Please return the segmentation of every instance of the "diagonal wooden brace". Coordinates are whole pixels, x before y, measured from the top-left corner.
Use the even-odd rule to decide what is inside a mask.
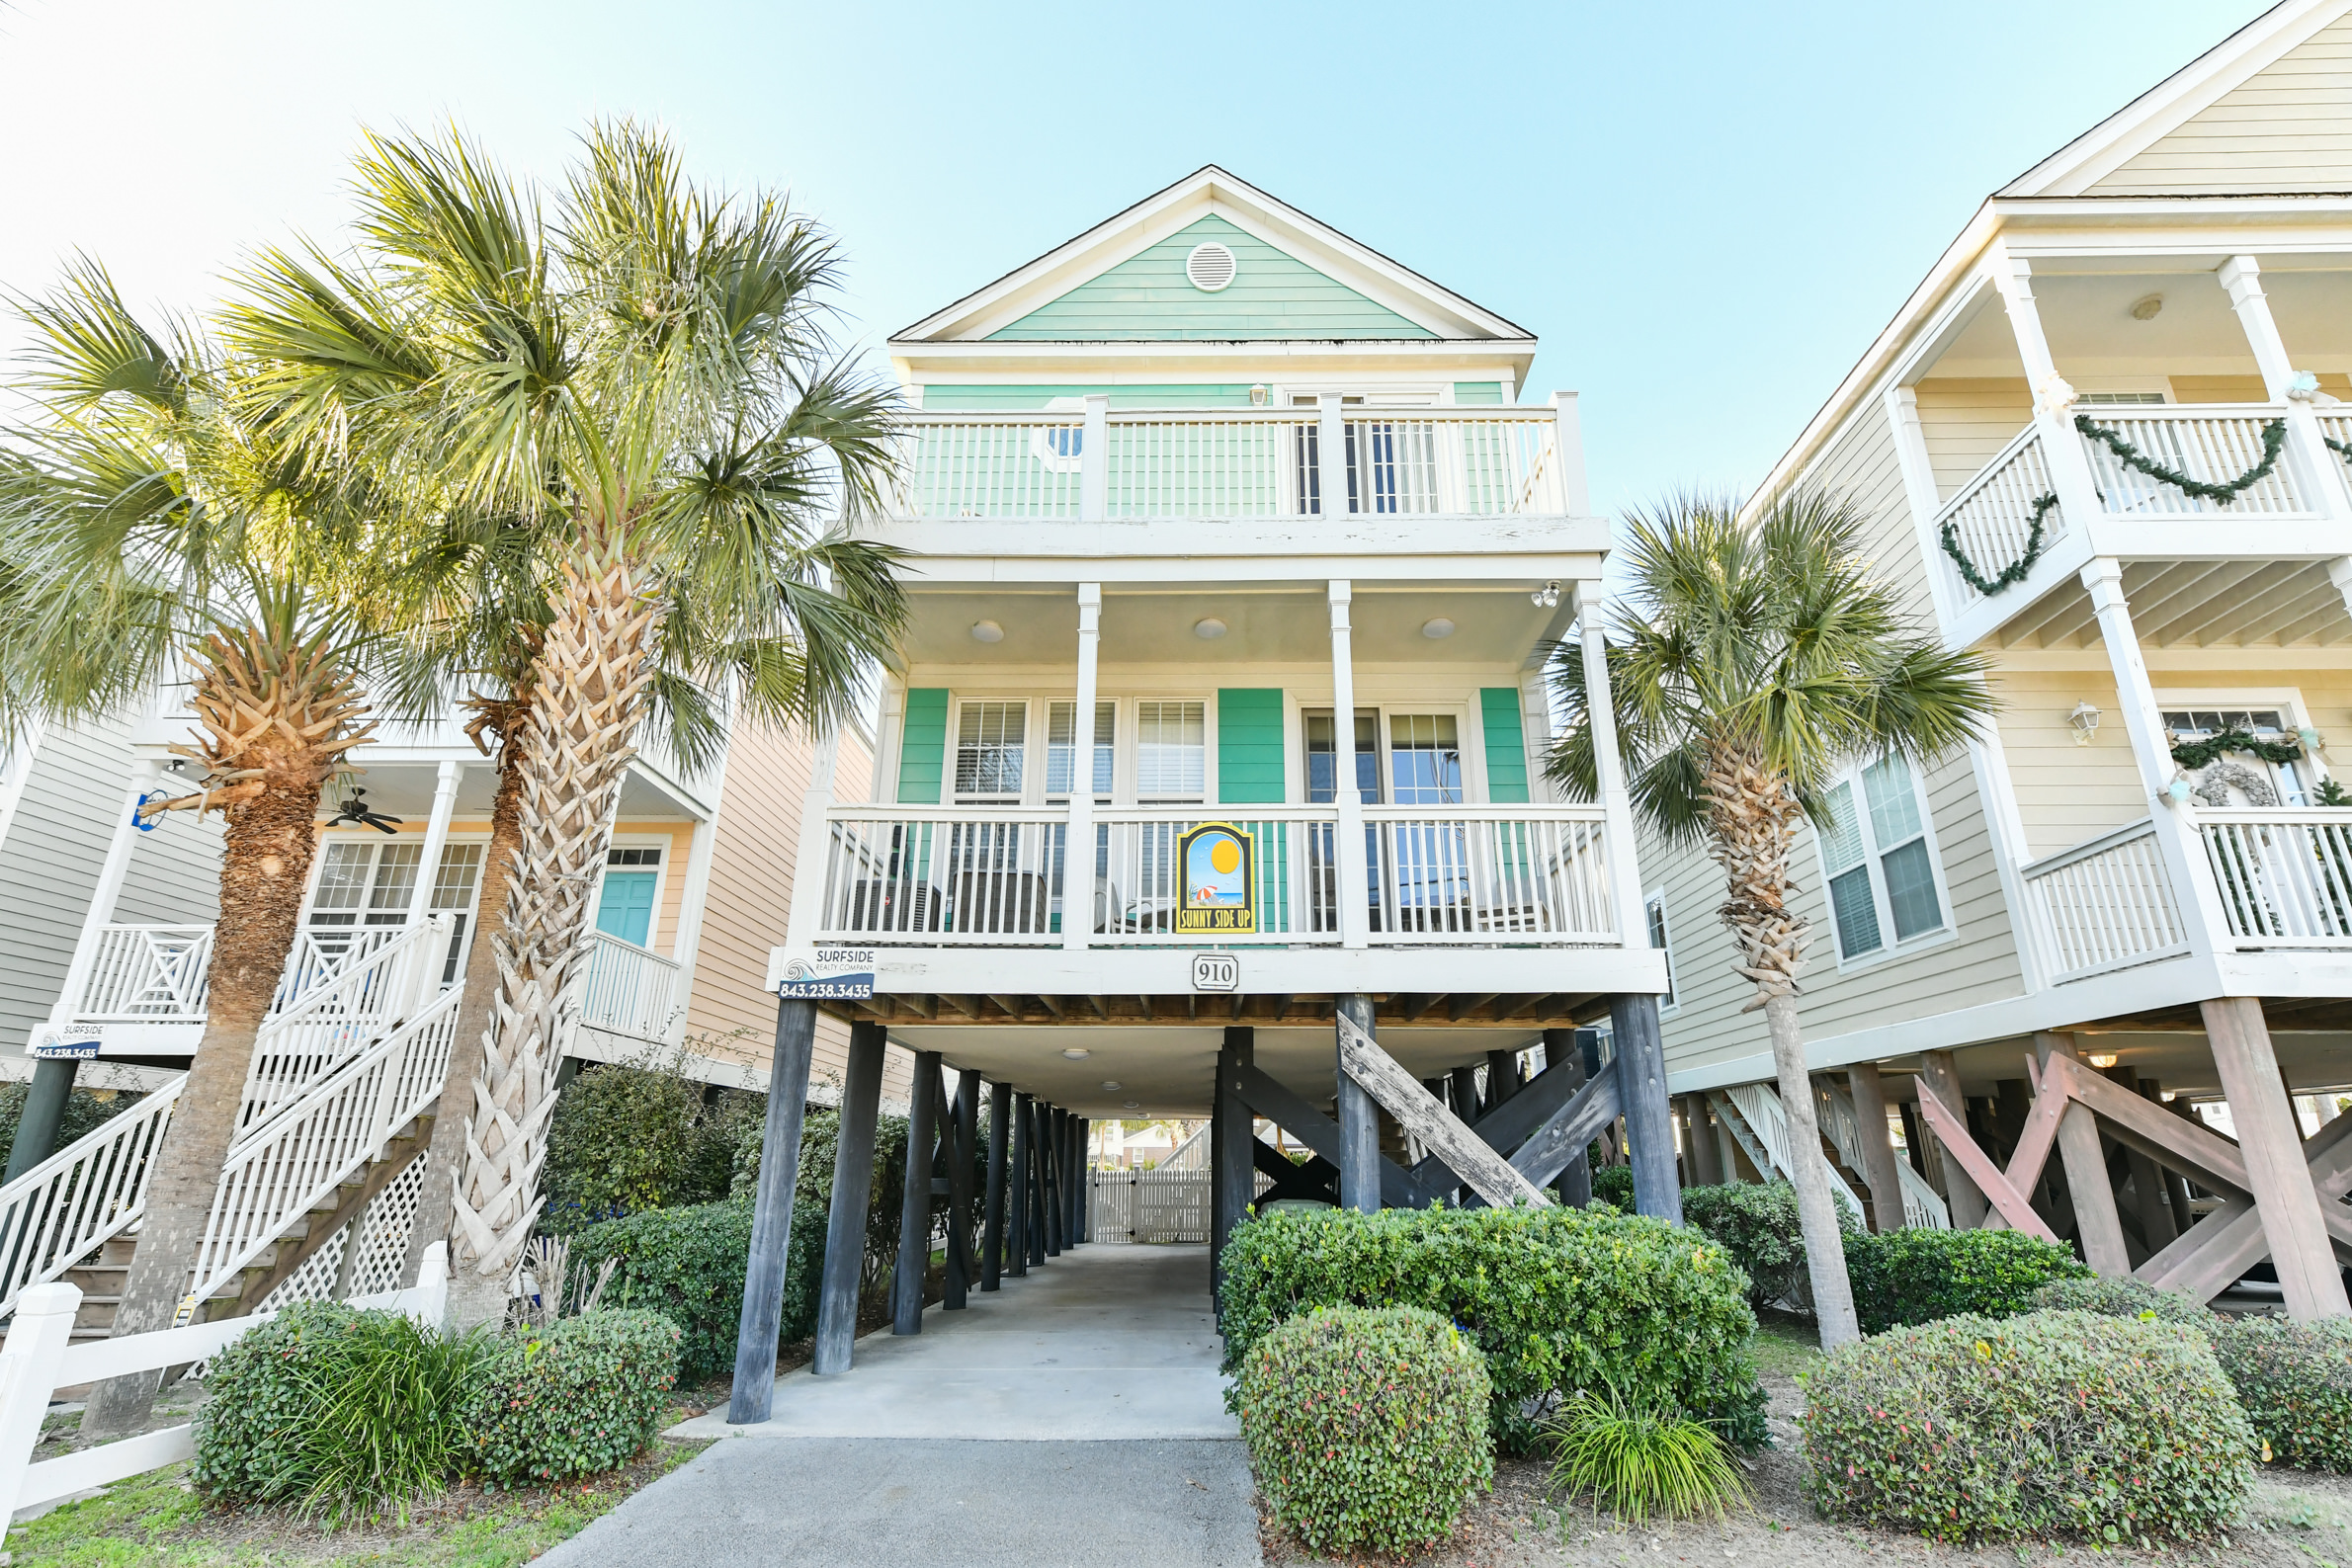
[[[1613,1064],[1583,1085],[1512,1153],[1510,1163],[1526,1180],[1542,1186],[1552,1183],[1623,1110],[1618,1074]]]
[[[1458,1118],[1384,1050],[1343,1011],[1335,1014],[1341,1070],[1427,1147],[1439,1155],[1458,1177],[1489,1204],[1503,1208],[1521,1200],[1541,1208],[1553,1200]]]
[[[2269,1253],[2269,1243],[2253,1201],[2241,1194],[2229,1194],[2222,1208],[2204,1217],[2135,1271],[2135,1277],[2159,1289],[2180,1291],[2205,1301],[2226,1288]],[[2306,1144],[2307,1162],[2324,1209],[2332,1209],[2352,1187],[2352,1115],[2328,1123]],[[2352,1256],[2352,1244],[2332,1237],[2339,1258]]]
[[[1961,1117],[1922,1077],[1917,1084],[1919,1106],[1937,1139],[1977,1185],[2001,1216],[2013,1228],[2055,1244],[2058,1238],[2029,1202],[2024,1191],[1974,1143]],[[2055,1139],[2062,1098],[2044,1096],[2036,1101],[2037,1114],[2046,1100],[2054,1105],[2033,1170],[2036,1176]],[[2012,1160],[2011,1171],[2020,1169],[2020,1161]]]
[[[1259,1068],[1249,1064],[1239,1068],[1236,1080],[1242,1099],[1251,1111],[1267,1117],[1336,1167],[1340,1150],[1339,1128],[1336,1122]],[[1384,1156],[1381,1161],[1382,1203],[1390,1207],[1422,1207],[1431,1199],[1409,1173]],[[1460,1179],[1448,1173],[1444,1182],[1449,1186]]]
[[[1279,1150],[1253,1135],[1250,1150],[1254,1168],[1268,1176],[1274,1184],[1258,1201],[1288,1198],[1300,1198],[1335,1201],[1338,1169],[1318,1155],[1302,1164],[1294,1162]]]
[[[1552,1063],[1503,1104],[1467,1122],[1470,1131],[1491,1147],[1509,1158],[1574,1095],[1579,1087],[1563,1064]],[[1460,1181],[1437,1155],[1427,1155],[1412,1168],[1412,1177],[1424,1190],[1439,1191]],[[1539,1186],[1552,1178],[1539,1178]]]

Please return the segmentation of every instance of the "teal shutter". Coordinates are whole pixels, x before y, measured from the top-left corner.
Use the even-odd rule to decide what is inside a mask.
[[[1515,688],[1481,688],[1480,705],[1487,783],[1487,796],[1490,803],[1526,803],[1530,800],[1529,780],[1519,693]]]
[[[1219,804],[1280,804],[1285,802],[1286,788],[1282,689],[1220,689],[1218,694],[1218,772]]]
[[[906,694],[898,774],[897,802],[935,804],[940,801],[945,760],[948,689],[909,689]]]

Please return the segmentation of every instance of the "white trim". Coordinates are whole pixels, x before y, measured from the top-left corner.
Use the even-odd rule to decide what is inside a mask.
[[[1844,951],[1820,830],[1807,821],[1839,973],[1875,966],[1956,939],[1959,931],[1937,837],[1925,767],[1909,758],[1901,759],[1908,773],[1939,906],[1939,926],[1906,938],[1897,938],[1882,862],[1890,850],[1878,844],[1863,777],[1866,768],[1886,759],[1874,758],[1867,764],[1849,762],[1826,784],[1823,796],[1840,784],[1851,784],[1851,800],[1863,851],[1862,862],[1835,874],[1842,876],[1859,867],[1866,871],[1882,939],[1881,947],[1854,956]]]
[[[614,868],[633,873],[650,869],[656,877],[645,947],[649,951],[659,952],[660,925],[665,904],[668,877],[675,842],[667,834],[618,833],[609,836],[606,848],[606,861],[599,868],[597,883],[586,913],[585,931],[598,931],[605,874]],[[660,851],[658,862],[651,867],[639,866],[613,867],[610,863],[611,851],[618,849],[647,849]]]
[[[17,808],[22,799],[27,782],[38,763],[40,747],[46,736],[46,722],[37,715],[27,720],[24,730],[13,744],[0,743],[0,845],[4,845]]]
[[[1659,1007],[1661,1017],[1677,1015],[1682,1007],[1682,993],[1676,981],[1676,967],[1671,949],[1672,921],[1664,885],[1660,884],[1645,892],[1642,913],[1642,935],[1644,943],[1649,941],[1648,912],[1653,907],[1657,909],[1663,944],[1652,944],[1654,949],[1664,954],[1666,968],[1667,992]]]

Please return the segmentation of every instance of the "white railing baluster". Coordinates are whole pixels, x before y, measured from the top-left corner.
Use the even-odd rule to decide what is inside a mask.
[[[2142,819],[2020,868],[2053,984],[2186,952],[2187,942],[2151,821]]]

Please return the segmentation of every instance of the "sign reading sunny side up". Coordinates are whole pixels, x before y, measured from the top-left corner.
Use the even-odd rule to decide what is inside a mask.
[[[1253,836],[1229,823],[1205,823],[1192,828],[1178,839],[1178,861],[1183,875],[1174,928],[1179,933],[1214,935],[1240,935],[1256,933],[1255,890],[1255,849]]]

